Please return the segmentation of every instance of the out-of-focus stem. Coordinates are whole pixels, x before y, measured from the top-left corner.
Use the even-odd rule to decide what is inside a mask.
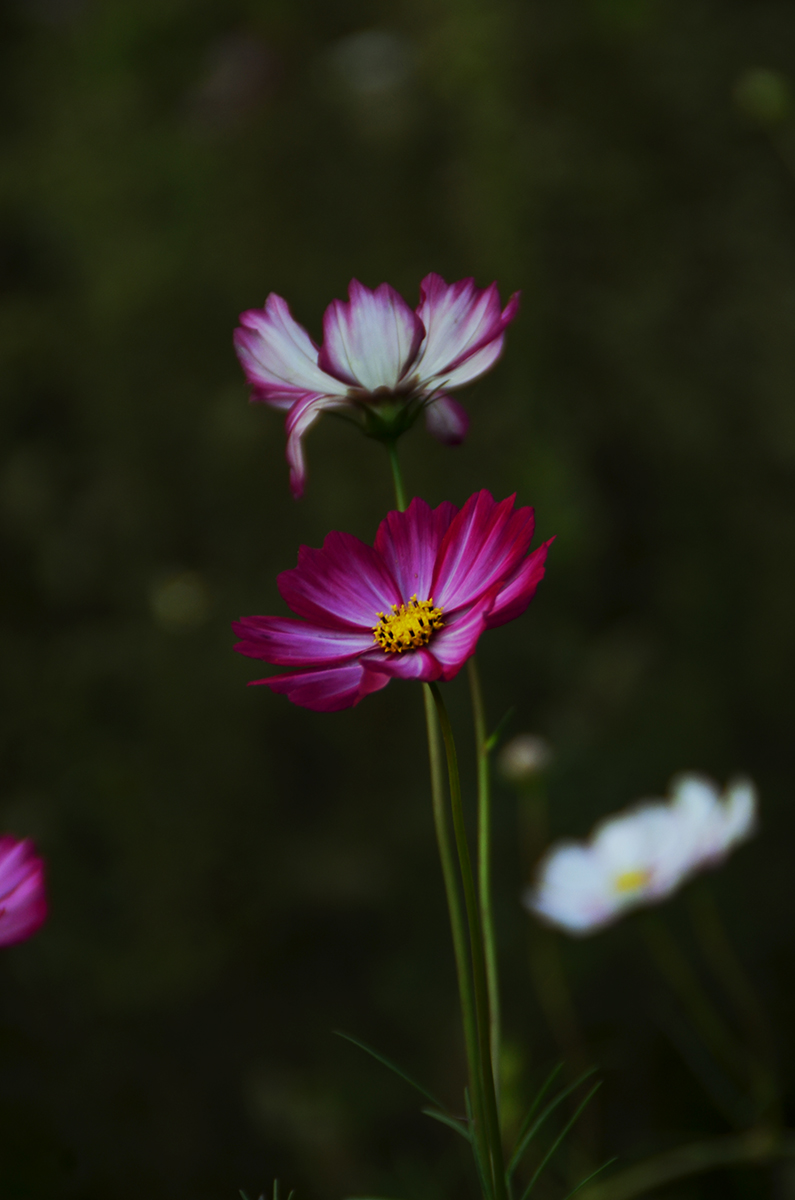
[[[482,1164],[488,1165],[490,1159],[484,1119],[477,1024],[465,923],[447,811],[442,749],[436,705],[428,683],[423,686],[428,737],[434,822],[450,920],[468,1064],[473,1111],[473,1130],[477,1145],[477,1154]]]
[[[578,1076],[588,1064],[584,1040],[561,958],[558,934],[533,921],[530,931],[530,966],[537,998],[547,1023],[563,1055],[569,1075]],[[548,841],[547,797],[543,776],[539,774],[519,789],[519,810],[522,844],[528,869],[533,870]]]
[[[386,442],[387,450],[389,457],[392,473],[397,507],[400,512],[405,511],[407,505],[404,486],[398,456],[396,441],[394,439]]]
[[[769,1111],[776,1103],[775,1056],[767,1016],[754,988],[733,948],[717,905],[708,885],[703,884],[691,891],[691,918],[704,956],[718,982],[722,985],[738,1016],[745,1025],[753,1052],[750,1063],[754,1096],[760,1114],[767,1111],[770,1118],[775,1119],[777,1115]]]
[[[748,1058],[710,999],[670,931],[660,918],[649,914],[640,924],[652,960],[686,1009],[704,1042],[714,1056],[736,1076],[746,1077],[749,1065]]]
[[[795,1158],[795,1137],[792,1133],[776,1134],[763,1129],[756,1129],[740,1135],[730,1135],[693,1143],[647,1159],[613,1175],[605,1181],[586,1186],[578,1193],[580,1200],[632,1200],[655,1189],[712,1169],[736,1165],[765,1165],[784,1158]]]
[[[589,1065],[588,1050],[561,955],[560,934],[536,922],[532,922],[529,931],[529,966],[536,997],[547,1025],[560,1050],[568,1077],[576,1079]],[[535,870],[539,858],[548,844],[548,807],[544,774],[540,772],[519,787],[520,836],[528,872]],[[591,1163],[598,1151],[597,1110],[589,1105],[576,1127],[575,1140],[584,1165]]]
[[[447,757],[453,824],[470,936],[470,946],[475,998],[480,1066],[480,1079],[495,1200],[508,1200],[504,1163],[491,1057],[489,1006],[483,939],[478,902],[466,833],[456,750],[451,726],[442,695],[437,684],[431,682],[429,686],[434,699]]]
[[[498,965],[491,890],[491,800],[490,759],[484,702],[476,658],[472,655],[467,664],[472,704],[477,758],[478,802],[477,840],[478,848],[477,866],[479,899],[483,934],[490,1017],[490,1044],[495,1093],[498,1109],[500,1104],[501,1008],[500,1003]]]
[[[557,935],[552,931],[541,926],[535,926],[531,933],[530,966],[537,998],[547,1023],[563,1055],[568,1075],[575,1076],[581,1073],[586,1063],[586,1053],[577,1015],[561,959]]]

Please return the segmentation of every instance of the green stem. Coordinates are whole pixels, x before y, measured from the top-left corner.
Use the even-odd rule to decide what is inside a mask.
[[[404,486],[398,457],[396,441],[391,440],[386,443],[387,450],[389,457],[395,491],[397,509],[402,512],[406,510],[407,504]]]
[[[548,1025],[563,1054],[567,1074],[573,1077],[584,1071],[587,1058],[576,1012],[561,958],[559,943],[554,932],[539,925],[534,925],[531,930],[530,964],[533,981],[540,1007]]]
[[[769,1119],[778,1115],[767,1110],[775,1109],[776,1090],[775,1052],[769,1033],[769,1026],[764,1009],[733,948],[716,903],[708,885],[704,884],[691,891],[691,918],[704,955],[715,977],[722,986],[746,1028],[754,1052],[751,1056],[750,1066],[754,1096],[760,1113],[767,1112]]]
[[[496,1099],[499,1110],[500,1098],[501,1014],[498,967],[492,900],[491,877],[491,814],[490,759],[484,700],[476,658],[472,655],[467,664],[475,730],[478,788],[477,856],[478,887],[484,946],[489,1003],[491,1055]]]
[[[779,1136],[763,1129],[756,1129],[740,1135],[729,1135],[689,1144],[644,1160],[617,1173],[605,1181],[584,1188],[579,1194],[581,1200],[634,1200],[652,1190],[712,1169],[743,1164],[761,1166],[784,1158],[795,1158],[795,1135],[789,1132]]]
[[[447,756],[450,795],[453,823],[469,928],[480,1065],[479,1082],[482,1091],[486,1129],[495,1200],[508,1200],[505,1172],[490,1050],[490,1029],[488,991],[483,940],[477,896],[466,833],[457,758],[452,729],[442,695],[436,682],[429,685],[434,700]]]
[[[479,1084],[479,1046],[473,988],[470,970],[465,921],[461,904],[455,859],[451,838],[448,818],[439,725],[434,699],[427,683],[423,687],[428,738],[434,823],[448,907],[453,942],[468,1064],[473,1110],[476,1159],[481,1165],[489,1162],[488,1144],[486,1140],[482,1101],[482,1090]]]
[[[654,963],[687,1010],[705,1043],[718,1061],[723,1063],[734,1075],[744,1079],[748,1066],[747,1057],[711,1001],[671,933],[660,919],[650,915],[641,923],[647,947]]]

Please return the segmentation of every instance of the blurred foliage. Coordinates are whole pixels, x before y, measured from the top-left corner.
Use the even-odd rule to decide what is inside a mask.
[[[0,289],[3,722],[0,726],[0,825],[38,840],[51,865],[52,918],[43,932],[0,962],[0,1196],[41,1200],[200,1200],[263,1192],[277,1175],[302,1198],[471,1196],[466,1156],[447,1130],[416,1114],[412,1094],[330,1031],[336,1026],[366,1038],[457,1104],[464,1075],[442,893],[434,851],[419,689],[396,682],[352,712],[320,717],[246,685],[257,666],[232,654],[231,618],[281,609],[274,576],[333,527],[371,538],[392,497],[383,450],[328,419],[310,435],[307,498],[290,500],[279,415],[251,407],[229,342],[238,312],[277,290],[317,336],[324,307],[354,275],[372,287],[386,278],[412,300],[427,270],[524,291],[523,309],[498,370],[463,395],[473,426],[466,446],[449,452],[415,430],[403,444],[408,485],[435,503],[486,486],[536,504],[541,535],[558,534],[547,578],[528,616],[485,639],[481,656],[492,717],[517,703],[514,728],[539,732],[553,744],[551,834],[584,834],[596,817],[661,790],[679,769],[750,773],[762,788],[763,831],[715,881],[736,944],[776,1017],[783,1076],[791,1081],[793,676],[795,564],[795,112],[795,10],[780,0],[432,0],[335,0],[9,0],[0,11]],[[561,945],[593,1059],[606,1077],[588,1136],[623,1159],[727,1127],[688,1073],[659,1020],[630,921],[595,939]],[[560,1053],[532,998],[514,801],[506,789],[498,801],[498,909],[505,964],[509,1080],[541,1080]],[[792,1178],[781,1171],[715,1175],[672,1191],[677,1196],[792,1195]],[[468,737],[466,688],[450,687],[457,727]]]

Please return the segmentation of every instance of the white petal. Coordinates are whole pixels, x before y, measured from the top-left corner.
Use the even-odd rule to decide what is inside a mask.
[[[649,877],[642,891],[650,896],[667,893],[675,884],[681,873],[681,855],[678,846],[677,830],[668,806],[661,803],[646,803],[609,819],[596,828],[593,838],[593,849],[614,881],[624,875],[643,873]]]
[[[513,297],[502,313],[496,283],[485,289],[478,289],[470,278],[449,285],[438,275],[430,274],[422,282],[418,314],[426,330],[426,336],[420,352],[418,370],[423,385],[436,380],[448,387],[456,387],[472,380],[490,368],[500,356],[505,328],[515,315],[518,305],[518,296]]]
[[[551,851],[540,865],[536,887],[525,894],[524,901],[527,907],[550,922],[574,933],[586,933],[602,926],[616,916],[620,906],[611,890],[608,878],[598,858],[589,847],[573,843],[562,843]]]
[[[241,314],[241,326],[234,332],[235,347],[248,381],[255,390],[255,397],[282,407],[304,393],[338,395],[341,389],[338,381],[318,367],[318,349],[307,332],[293,317],[285,300],[271,292],[263,309],[253,309]]]
[[[348,385],[374,391],[379,388],[394,390],[414,364],[424,329],[418,317],[395,290],[385,283],[372,291],[353,279],[349,288],[349,302],[333,301],[324,314],[324,339],[319,358],[320,367]]]
[[[725,845],[727,849],[750,836],[755,830],[757,815],[757,796],[755,787],[750,780],[740,780],[732,784],[727,790],[725,797],[725,822],[724,831]]]
[[[703,776],[680,776],[672,785],[672,803],[682,828],[682,841],[687,840],[689,851],[688,869],[691,871],[721,855],[724,849],[725,833],[725,814],[716,785]]]

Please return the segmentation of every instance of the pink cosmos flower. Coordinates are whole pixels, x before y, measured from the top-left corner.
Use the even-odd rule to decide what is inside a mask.
[[[255,681],[289,697],[294,703],[319,711],[337,711],[357,704],[363,697],[386,686],[392,677],[425,681],[453,678],[473,652],[483,631],[507,622],[524,613],[544,573],[549,541],[528,555],[535,526],[532,508],[514,509],[514,496],[497,503],[485,489],[473,495],[460,510],[448,501],[432,510],[423,499],[414,499],[405,512],[392,511],[379,526],[373,548],[349,533],[331,532],[320,550],[301,546],[296,568],[282,572],[277,582],[283,598],[300,619],[264,616],[245,617],[232,626],[241,639],[235,650],[275,665],[295,668],[293,672]]]
[[[467,434],[468,416],[447,392],[475,380],[495,364],[503,348],[505,330],[518,311],[519,293],[515,293],[502,311],[496,283],[479,290],[471,278],[448,285],[438,274],[430,273],[420,284],[420,302],[415,311],[385,282],[373,291],[352,279],[347,303],[335,299],[327,308],[323,320],[323,345],[318,347],[304,328],[295,321],[285,300],[271,292],[264,307],[243,312],[234,336],[235,348],[252,391],[250,398],[286,410],[287,450],[291,487],[296,498],[302,494],[306,475],[302,439],[324,410],[343,412],[362,424],[369,435],[390,441],[406,430],[424,408],[428,430],[443,443],[457,446]]]
[[[19,841],[9,835],[0,836],[0,947],[24,940],[32,935],[43,923],[47,914],[43,862],[36,854],[31,840]]]

